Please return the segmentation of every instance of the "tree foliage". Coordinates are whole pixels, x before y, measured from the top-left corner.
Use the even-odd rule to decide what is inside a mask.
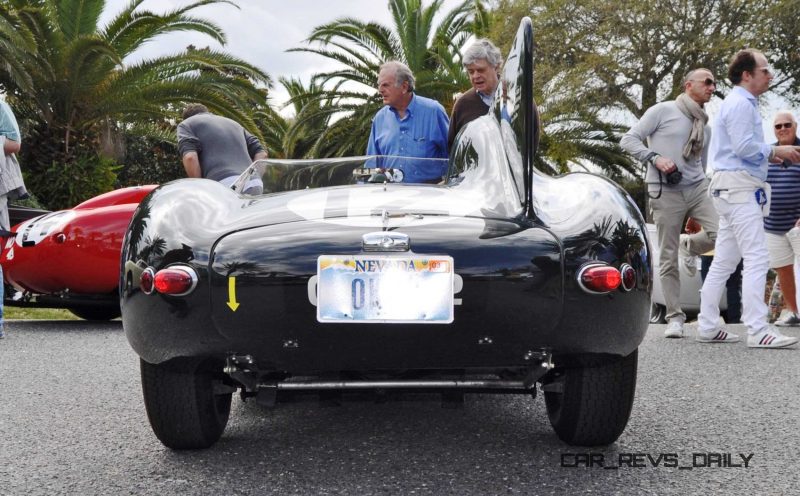
[[[490,17],[483,0],[465,0],[449,12],[442,12],[442,0],[434,0],[427,6],[420,0],[389,0],[388,4],[392,17],[392,26],[350,18],[342,18],[314,28],[306,41],[309,46],[293,49],[297,51],[313,53],[338,63],[339,68],[316,75],[314,79],[315,88],[325,90],[312,92],[295,119],[293,133],[298,134],[297,128],[311,123],[312,128],[318,128],[321,123],[328,123],[307,150],[309,156],[342,156],[364,154],[372,118],[383,104],[376,90],[378,67],[388,60],[398,60],[406,63],[416,76],[416,93],[437,100],[449,110],[452,106],[454,95],[470,85],[461,65],[459,50],[473,34],[484,34],[488,31]],[[436,16],[441,16],[441,20],[436,24]]]
[[[626,171],[641,176],[640,170],[615,143],[632,118],[638,118],[651,106],[661,101],[674,98],[680,93],[683,76],[691,69],[701,67],[709,68],[723,84],[718,87],[718,97],[724,94],[728,59],[739,49],[751,47],[763,50],[777,72],[772,90],[793,103],[800,102],[800,25],[793,20],[800,5],[799,0],[765,0],[757,4],[742,0],[495,0],[491,37],[506,49],[511,43],[515,27],[523,15],[532,17],[536,47],[535,86],[543,123],[541,168],[563,170],[568,166],[589,162],[597,164],[614,179],[632,186],[620,173]],[[594,136],[594,140],[578,139],[591,154],[576,154],[575,133]]]
[[[516,23],[523,14],[532,17],[537,47],[537,74],[540,85],[549,85],[583,105],[597,106],[628,112],[637,118],[649,107],[662,100],[674,98],[682,91],[681,81],[686,72],[696,67],[707,67],[724,82],[728,60],[737,50],[747,47],[759,48],[765,52],[779,75],[773,82],[775,91],[792,101],[797,101],[800,92],[800,28],[793,18],[800,5],[799,0],[765,0],[757,5],[746,0],[498,0],[494,16],[508,23]],[[509,42],[506,28],[498,22],[492,31],[503,44]]]
[[[572,93],[563,89],[562,85],[574,76],[568,71],[569,63],[560,64],[546,54],[550,51],[544,48],[549,43],[558,44],[555,34],[549,37],[544,35],[539,25],[544,11],[539,0],[497,0],[492,11],[493,21],[489,36],[505,53],[509,50],[521,18],[528,15],[534,20],[534,38],[536,54],[534,74],[534,96],[540,116],[542,127],[536,165],[539,170],[552,174],[560,174],[575,170],[587,169],[593,172],[602,172],[617,182],[623,182],[640,174],[637,166],[617,144],[624,128],[620,123],[610,121],[603,105],[596,105],[586,97],[589,91],[579,97],[573,93],[587,88],[575,82],[576,91]],[[565,10],[552,16],[562,15],[561,22],[566,25],[571,19],[568,6],[564,1]]]
[[[112,145],[117,142],[127,124],[146,127],[175,116],[185,102],[201,102],[215,112],[237,120],[254,133],[259,133],[250,111],[253,102],[264,102],[266,91],[260,87],[271,85],[269,76],[254,66],[223,51],[187,49],[183,52],[125,63],[144,44],[164,34],[179,31],[200,32],[223,44],[226,36],[214,22],[192,15],[194,10],[205,5],[221,3],[237,6],[229,0],[198,0],[183,7],[161,13],[140,9],[143,0],[132,0],[104,26],[99,25],[100,16],[106,5],[105,0],[5,0],[0,7],[0,90],[6,93],[26,131],[23,144],[23,156],[28,187],[45,200],[59,195],[47,193],[55,182],[44,173],[67,169],[74,162],[102,164],[103,160],[86,162],[91,154],[114,155]],[[63,201],[75,203],[94,191],[78,191]],[[50,207],[68,206],[51,202]]]

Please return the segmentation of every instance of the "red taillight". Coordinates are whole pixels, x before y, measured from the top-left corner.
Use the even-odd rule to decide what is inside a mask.
[[[193,269],[183,266],[173,266],[160,270],[155,273],[153,285],[156,291],[162,294],[166,294],[176,296],[182,296],[188,294],[195,288],[197,281],[197,276]]]
[[[140,277],[140,287],[142,291],[146,294],[151,294],[153,290],[154,280],[154,274],[152,268],[146,268],[142,273]]]
[[[600,294],[609,292],[617,289],[620,285],[622,278],[619,270],[613,267],[606,265],[589,265],[580,270],[578,276],[578,281],[581,287],[587,292]]]
[[[636,282],[636,272],[630,265],[626,264],[622,264],[620,268],[621,278],[621,286],[624,291],[628,291],[632,290],[635,286]]]

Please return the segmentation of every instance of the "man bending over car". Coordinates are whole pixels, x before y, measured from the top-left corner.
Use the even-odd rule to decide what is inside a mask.
[[[182,113],[184,120],[177,126],[178,147],[187,176],[191,178],[205,178],[218,181],[227,186],[232,186],[235,181],[253,161],[267,158],[267,153],[258,139],[246,130],[238,123],[228,118],[212,114],[203,104],[189,104]],[[259,177],[249,181],[243,190],[243,194],[256,195],[263,193],[263,185]]]

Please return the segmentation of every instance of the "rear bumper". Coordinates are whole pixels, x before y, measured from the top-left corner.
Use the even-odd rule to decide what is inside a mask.
[[[547,301],[534,299],[523,283],[465,280],[464,305],[455,307],[455,322],[445,325],[417,324],[320,324],[314,319],[315,310],[306,296],[306,284],[280,285],[258,290],[258,300],[240,299],[240,308],[224,318],[212,313],[206,298],[189,298],[167,303],[168,297],[138,293],[124,302],[123,321],[127,336],[136,352],[148,362],[157,363],[181,356],[226,356],[241,354],[254,356],[261,369],[272,369],[297,374],[347,370],[498,369],[529,366],[530,354],[546,350],[558,359],[566,355],[597,354],[624,356],[635,350],[643,339],[648,324],[649,294],[645,291],[607,295],[577,295],[565,304],[571,310],[554,326],[537,326],[537,319],[546,309]],[[516,311],[515,315],[486,311],[513,296],[523,299],[516,305],[510,304],[505,308]],[[472,299],[482,302],[474,307],[466,305]],[[248,315],[248,306],[259,310]]]
[[[584,354],[626,356],[640,345],[648,326],[650,299],[649,261],[629,258],[647,255],[646,247],[636,252],[622,248],[617,251],[628,258],[611,258],[612,250],[606,250],[607,263],[617,266],[625,262],[639,268],[636,289],[593,296],[579,289],[575,277],[581,265],[594,257],[587,253],[565,259],[562,242],[545,229],[503,221],[455,217],[443,225],[405,226],[415,253],[453,256],[456,274],[463,282],[451,324],[323,324],[316,321],[315,288],[310,283],[320,254],[333,255],[359,252],[364,227],[340,226],[323,231],[324,226],[312,222],[259,227],[235,232],[216,240],[210,253],[184,248],[198,243],[173,243],[175,250],[165,250],[163,258],[194,266],[199,276],[198,288],[185,298],[142,293],[135,282],[123,281],[123,324],[132,347],[146,361],[157,364],[177,357],[246,355],[255,358],[260,369],[288,372],[295,375],[345,371],[375,371],[528,368],[531,356],[541,352],[551,353],[555,358]],[[231,285],[235,286],[236,305],[231,305]],[[158,262],[145,262],[159,269]]]

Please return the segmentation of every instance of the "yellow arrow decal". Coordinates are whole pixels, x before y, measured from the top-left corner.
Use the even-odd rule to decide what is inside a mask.
[[[239,304],[236,300],[236,296],[235,283],[236,278],[230,275],[228,282],[228,288],[229,298],[227,304],[231,310],[235,312],[239,306]]]

